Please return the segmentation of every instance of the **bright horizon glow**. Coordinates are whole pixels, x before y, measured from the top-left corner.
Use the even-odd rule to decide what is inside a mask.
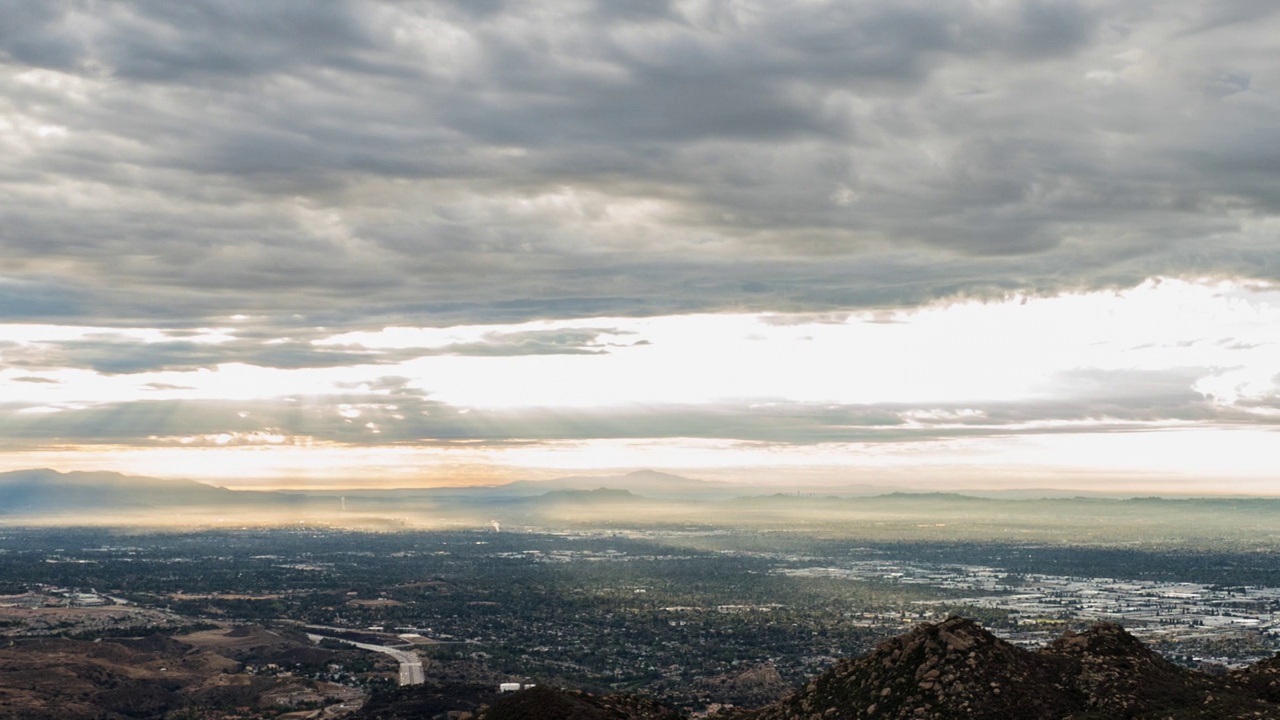
[[[959,303],[832,317],[767,314],[686,315],[636,319],[612,317],[454,328],[396,328],[320,337],[312,345],[358,352],[376,361],[326,368],[268,368],[238,362],[191,370],[108,374],[66,367],[0,370],[0,385],[15,417],[56,419],[145,398],[175,415],[213,401],[240,427],[205,433],[150,433],[125,443],[58,442],[12,448],[0,457],[5,470],[41,465],[203,479],[233,486],[317,484],[442,485],[504,482],[525,475],[648,467],[708,472],[763,483],[767,474],[821,468],[825,484],[838,484],[840,471],[862,478],[918,472],[917,487],[948,487],[951,471],[971,485],[985,468],[1002,483],[1020,470],[1072,487],[1083,474],[1094,485],[1108,474],[1164,476],[1180,487],[1272,493],[1279,389],[1280,293],[1267,285],[1163,279],[1123,291]],[[90,328],[8,325],[6,331],[24,352],[56,358],[74,341],[104,335]],[[699,438],[664,429],[664,413],[715,413],[730,425],[759,414],[782,429],[716,437],[714,421]],[[819,416],[821,433],[851,433],[857,440],[791,438],[787,423]],[[821,418],[830,413],[887,413],[896,419],[852,426]],[[556,354],[495,354],[512,340],[545,342]],[[312,413],[319,433],[299,427],[254,426],[299,412]],[[629,416],[646,435],[627,438],[593,432]],[[518,432],[567,421],[576,437],[531,437]],[[460,435],[405,437],[395,429],[413,422]],[[142,328],[115,333],[145,346],[156,341],[156,331]],[[234,345],[234,330],[197,335]]]
[[[1124,436],[1089,433],[881,445],[827,445],[814,448],[745,447],[737,443],[677,439],[660,442],[614,441],[558,442],[509,451],[417,448],[358,448],[325,446],[261,448],[74,448],[31,453],[18,462],[5,457],[0,472],[46,466],[63,472],[107,470],[136,475],[189,479],[234,489],[329,489],[371,487],[461,487],[584,474],[619,474],[638,469],[658,469],[704,479],[754,486],[762,491],[796,489],[837,492],[869,486],[881,490],[940,491],[1032,488],[1110,493],[1280,496],[1268,451],[1278,439],[1276,431],[1230,428],[1145,431]]]
[[[1264,395],[1275,388],[1273,363],[1280,348],[1280,291],[1220,281],[1208,283],[1160,279],[1126,291],[940,305],[892,313],[852,313],[840,323],[775,314],[674,316],[637,319],[608,317],[507,325],[442,328],[398,328],[333,336],[313,342],[318,347],[341,346],[365,351],[418,350],[427,356],[389,364],[327,368],[275,369],[232,362],[188,372],[146,372],[110,375],[66,368],[31,371],[15,367],[0,372],[9,401],[99,403],[131,399],[147,387],[149,399],[252,399],[331,392],[376,375],[404,375],[434,399],[465,408],[602,407],[625,404],[701,403],[753,397],[811,403],[938,403],[1025,399],[1054,393],[1055,374],[1077,370],[1155,370],[1196,367],[1213,369],[1198,386],[1225,399]],[[621,328],[585,348],[600,354],[482,357],[432,352],[493,337],[584,328]],[[11,341],[32,346],[105,335],[92,328],[8,325],[0,328]],[[156,343],[156,329],[130,329],[117,335]],[[53,383],[12,382],[33,375]]]

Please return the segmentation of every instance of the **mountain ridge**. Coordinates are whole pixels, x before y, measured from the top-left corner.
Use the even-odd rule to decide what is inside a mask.
[[[540,494],[553,491],[589,491],[599,489],[627,490],[635,494],[659,497],[669,495],[682,495],[702,493],[724,494],[733,492],[738,486],[730,484],[703,480],[652,470],[638,470],[621,475],[605,476],[570,476],[545,480],[519,480],[507,484],[489,487],[491,492],[507,494]]]
[[[56,516],[100,512],[108,516],[164,509],[193,508],[205,510],[226,509],[275,509],[311,504],[315,501],[300,495],[270,491],[234,490],[186,479],[167,479],[130,475],[109,471],[83,471],[63,472],[45,468],[0,473],[0,516]]]
[[[144,509],[164,506],[190,504],[224,503],[235,497],[231,490],[188,480],[166,480],[132,476],[107,471],[63,473],[52,469],[42,468],[0,473],[0,514],[83,512],[87,510],[114,509]]]

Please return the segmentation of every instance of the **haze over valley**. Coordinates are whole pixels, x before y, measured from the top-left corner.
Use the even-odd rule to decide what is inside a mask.
[[[907,492],[890,488],[850,487],[841,495],[815,488],[773,493],[773,488],[726,484],[647,470],[613,476],[581,476],[489,486],[382,489],[358,488],[298,491],[230,490],[197,482],[134,477],[110,473],[59,473],[50,469],[0,473],[0,526],[96,526],[137,531],[199,528],[276,527],[298,524],[342,530],[502,530],[522,532],[678,530],[692,528],[737,532],[779,531],[882,540],[1015,541],[1079,547],[1135,544],[1155,548],[1272,550],[1280,541],[1280,531],[1275,524],[1280,498],[1191,496],[1165,498],[1119,494],[1083,496],[1066,491],[1032,490],[963,493]]]

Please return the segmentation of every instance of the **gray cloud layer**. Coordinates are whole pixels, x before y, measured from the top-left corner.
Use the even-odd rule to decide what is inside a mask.
[[[0,313],[11,319],[188,326],[231,313],[268,314],[277,326],[419,324],[727,309],[821,310],[915,303],[941,297],[1128,285],[1154,274],[1224,274],[1280,280],[1280,247],[1273,228],[1280,203],[1278,12],[1264,1],[1099,3],[1064,0],[934,3],[546,2],[28,2],[0,1],[0,152]]]
[[[226,342],[212,343],[183,339],[191,332],[170,330],[166,341],[143,341],[125,336],[102,333],[83,339],[26,343],[0,341],[0,364],[28,370],[88,369],[107,375],[210,369],[224,363],[242,363],[268,368],[290,369],[392,364],[417,358],[448,355],[481,357],[598,354],[608,352],[609,344],[601,341],[601,335],[620,333],[616,329],[578,328],[485,333],[478,340],[427,347],[410,347],[390,350],[370,349],[357,344],[348,346],[312,343],[324,334],[311,332],[311,336],[283,338],[263,335],[263,329],[239,331]]]
[[[182,445],[195,446],[264,444],[266,436],[277,436],[281,442],[320,442],[357,445],[446,445],[464,443],[477,448],[555,440],[697,438],[790,445],[902,442],[964,437],[1050,433],[1140,431],[1184,423],[1265,427],[1280,424],[1272,399],[1258,404],[1223,405],[1187,388],[1204,368],[1161,371],[1086,371],[1060,377],[1060,384],[1078,390],[1072,399],[972,403],[839,405],[786,402],[640,406],[602,409],[460,409],[432,399],[427,393],[408,387],[405,379],[392,376],[350,388],[347,393],[246,401],[196,400],[141,400],[71,408],[53,413],[24,414],[25,405],[0,403],[0,434],[7,450],[76,444]]]

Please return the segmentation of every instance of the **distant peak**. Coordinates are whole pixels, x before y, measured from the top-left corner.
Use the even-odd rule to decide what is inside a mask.
[[[603,487],[599,487],[588,490],[578,490],[574,489],[549,491],[543,496],[556,497],[580,497],[584,496],[601,497],[636,497],[633,493],[625,489]]]
[[[11,478],[37,478],[60,477],[66,474],[50,468],[31,468],[33,469],[17,470],[0,473],[0,477]]]
[[[916,492],[897,491],[879,496],[880,498],[900,500],[910,500],[914,501],[933,500],[958,501],[977,501],[982,499],[973,496],[950,492],[940,492],[936,491],[924,492]]]
[[[690,481],[690,479],[675,474],[649,469],[642,469],[626,473],[624,477],[632,479],[642,479],[644,478],[653,479],[678,480],[683,481]]]

